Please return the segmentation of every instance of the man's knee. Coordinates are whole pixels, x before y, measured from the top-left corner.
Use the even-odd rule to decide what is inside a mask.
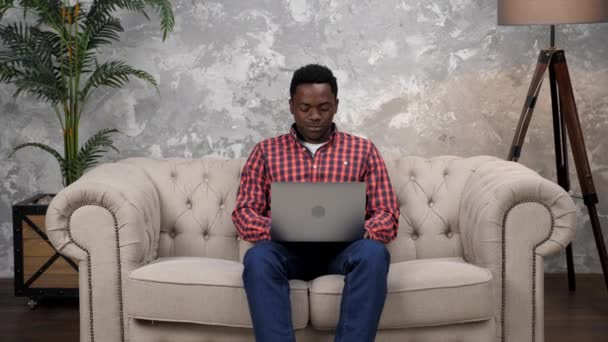
[[[275,243],[271,241],[262,241],[257,243],[247,251],[244,257],[243,262],[246,273],[253,273],[262,274],[274,271],[279,271],[283,269],[284,260],[279,250],[280,247]]]
[[[356,260],[357,258],[360,263],[366,264],[377,267],[388,266],[390,262],[390,255],[386,247],[383,243],[374,240],[368,239],[364,239],[356,242],[358,245],[355,252],[353,256]]]

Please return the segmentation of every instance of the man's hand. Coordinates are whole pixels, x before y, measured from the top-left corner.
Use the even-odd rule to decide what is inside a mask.
[[[366,230],[364,234],[364,239],[370,239],[369,232]]]

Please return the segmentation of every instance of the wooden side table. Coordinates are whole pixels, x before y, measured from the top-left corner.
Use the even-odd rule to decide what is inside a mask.
[[[43,297],[78,297],[78,265],[73,260],[58,253],[47,238],[45,227],[45,217],[49,202],[54,194],[39,194],[13,206],[14,271],[14,279],[15,295],[21,297],[29,297],[28,306],[34,309]]]

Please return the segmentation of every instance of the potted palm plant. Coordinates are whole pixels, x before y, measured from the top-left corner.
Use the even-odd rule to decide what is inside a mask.
[[[170,0],[0,0],[0,81],[15,86],[15,95],[28,94],[49,104],[49,111],[56,116],[63,135],[63,153],[43,143],[31,142],[15,146],[9,158],[17,151],[26,147],[34,147],[50,153],[59,163],[64,187],[70,185],[87,170],[96,165],[99,158],[111,149],[118,151],[113,143],[112,135],[120,132],[113,128],[106,128],[93,135],[81,146],[79,142],[79,125],[81,118],[87,115],[86,104],[96,90],[101,87],[121,88],[132,78],[137,78],[155,86],[157,82],[149,73],[135,68],[120,60],[111,60],[100,63],[97,58],[101,48],[119,40],[123,28],[120,19],[116,14],[117,10],[137,12],[149,19],[146,9],[154,9],[159,18],[163,41],[174,26],[174,17]],[[43,228],[46,205],[37,202],[48,194],[36,196],[13,206],[15,266],[15,290],[17,295],[36,296],[68,293],[69,285],[78,284],[73,279],[62,283],[55,275],[63,275],[56,269],[76,269],[76,265],[68,259],[64,259],[47,243],[34,243],[22,240],[35,239],[47,240]],[[7,19],[7,11],[19,10],[21,21],[4,23]],[[26,260],[31,253],[38,258],[45,253],[49,256],[48,260]],[[65,264],[57,266],[56,259]]]

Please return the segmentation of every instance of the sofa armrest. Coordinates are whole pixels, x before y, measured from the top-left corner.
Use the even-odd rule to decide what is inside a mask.
[[[496,298],[497,335],[501,336],[501,341],[542,341],[543,329],[543,257],[561,250],[574,239],[576,226],[576,208],[570,196],[558,185],[544,178],[521,164],[499,160],[485,162],[472,174],[464,190],[459,215],[465,259],[469,262],[487,268],[492,272]]]
[[[141,168],[133,164],[119,162],[100,165],[57,194],[49,205],[46,217],[46,229],[51,242],[59,252],[79,261],[79,289],[80,295],[81,341],[95,341],[95,335],[102,333],[105,339],[109,338],[114,341],[124,341],[126,318],[122,293],[128,272],[156,258],[160,229],[160,212],[159,197],[153,184]]]

